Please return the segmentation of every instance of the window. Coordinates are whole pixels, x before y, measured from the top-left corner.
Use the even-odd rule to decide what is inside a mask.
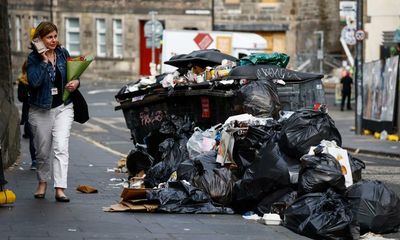
[[[67,18],[66,21],[66,47],[69,51],[71,55],[75,56],[80,55],[80,28],[79,19],[77,18]]]
[[[22,49],[22,40],[21,38],[22,34],[21,17],[22,16],[16,16],[15,21],[15,43],[16,51],[21,51]]]
[[[106,55],[106,30],[105,19],[96,19],[96,23],[97,39],[97,56],[105,57]]]
[[[123,57],[123,53],[122,30],[122,23],[121,19],[114,19],[113,22],[113,56],[116,57]]]
[[[33,19],[32,27],[35,28],[39,25],[41,21],[40,20],[38,16],[33,16],[32,20]]]

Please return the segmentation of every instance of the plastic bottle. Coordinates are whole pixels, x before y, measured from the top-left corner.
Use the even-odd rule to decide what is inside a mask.
[[[380,134],[380,140],[386,140],[388,136],[388,134],[386,130],[383,130]]]

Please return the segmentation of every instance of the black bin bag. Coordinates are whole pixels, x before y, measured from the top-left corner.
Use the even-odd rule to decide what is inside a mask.
[[[316,155],[304,155],[301,159],[301,168],[299,173],[298,186],[298,191],[300,195],[308,193],[317,192],[325,192],[327,189],[332,188],[338,192],[343,193],[346,189],[345,182],[345,178],[341,171],[341,167],[339,163],[332,155],[323,153],[319,153]]]
[[[183,181],[178,181],[174,182],[168,182],[165,188],[146,190],[146,198],[149,200],[156,200],[161,204],[157,211],[173,213],[212,213],[231,214],[233,213],[232,209],[223,207],[214,206],[209,196],[205,193],[199,189]]]
[[[128,170],[129,176],[134,176],[144,169],[145,173],[152,165],[154,161],[154,158],[149,154],[147,152],[144,148],[139,146],[135,146],[129,153],[127,157],[127,160],[126,165]]]
[[[263,117],[272,117],[276,119],[279,118],[279,111],[281,108],[279,98],[275,84],[271,81],[265,80],[260,80],[256,81],[251,81],[247,84],[242,86],[238,92],[238,99],[243,102],[243,109],[245,112],[254,116]]]
[[[186,160],[180,163],[177,169],[177,179],[180,180],[185,180],[193,184],[193,180],[196,175],[197,175],[198,171],[196,165],[201,164],[204,169],[211,170],[215,168],[221,167],[220,163],[216,163],[217,154],[218,153],[214,150],[207,152],[197,155],[193,160],[191,159]]]
[[[363,180],[349,187],[345,195],[351,204],[352,210],[356,220],[360,226],[361,234],[371,231],[371,232],[380,234],[394,232],[398,231],[400,224],[400,200],[396,193],[391,190],[380,181],[367,181]]]
[[[284,213],[284,226],[299,234],[315,239],[333,239],[337,240],[352,239],[359,239],[359,229],[355,221],[349,204],[344,197],[341,196],[330,189],[325,193],[310,193],[302,196],[289,206]]]
[[[299,158],[305,154],[307,154],[311,146],[317,146],[322,140],[335,141],[339,147],[342,143],[342,142],[340,133],[335,126],[334,122],[330,116],[326,113],[324,109],[320,110],[303,109],[297,111],[289,117],[283,126],[281,131],[279,145],[282,150],[283,151],[290,156]]]
[[[352,173],[353,183],[354,183],[358,182],[362,180],[362,170],[365,169],[365,163],[361,160],[355,157],[348,153],[349,161]]]
[[[162,154],[162,161],[153,166],[148,170],[144,179],[144,183],[147,188],[151,188],[155,187],[159,184],[167,181],[172,173],[177,170],[180,163],[188,159],[189,159],[188,152],[186,148],[187,137],[177,138],[178,139],[169,138],[160,144],[160,151]]]
[[[222,168],[206,169],[200,161],[196,166],[197,170],[197,175],[194,177],[193,182],[195,186],[202,190],[209,195],[214,202],[224,205],[230,205],[232,200],[232,192],[233,186],[235,179],[232,174],[230,170],[226,168]]]

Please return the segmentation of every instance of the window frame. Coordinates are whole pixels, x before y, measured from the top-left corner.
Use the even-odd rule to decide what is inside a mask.
[[[77,17],[68,17],[66,18],[65,19],[65,34],[66,48],[68,49],[71,56],[78,56],[81,54],[80,27],[80,19]],[[78,34],[78,38],[79,40],[77,42],[71,41],[70,37],[70,33],[76,33]],[[73,19],[78,21],[78,27],[71,27],[70,25],[70,21]],[[71,45],[73,44],[77,44],[79,45],[79,49],[78,51],[72,50]]]
[[[123,37],[123,23],[122,19],[117,19],[117,18],[112,20],[113,28],[113,57],[116,58],[123,58],[123,42],[124,44]],[[117,43],[116,39],[118,34],[119,35],[121,36],[121,43]],[[119,21],[121,25],[121,28],[119,29],[116,28],[117,22]],[[118,53],[117,48],[120,47],[121,47],[121,51],[122,52]]]
[[[104,18],[97,18],[95,19],[96,29],[96,52],[97,56],[102,57],[106,57],[107,55],[107,48],[106,29],[106,19]],[[101,39],[100,36],[103,35],[104,37],[104,43],[101,43],[100,40]],[[102,20],[104,24],[104,28],[100,28],[100,23]],[[104,52],[101,51],[101,46],[104,46]]]

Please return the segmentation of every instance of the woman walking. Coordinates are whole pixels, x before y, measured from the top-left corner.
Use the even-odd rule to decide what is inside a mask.
[[[50,22],[42,22],[37,27],[33,37],[40,45],[32,44],[32,52],[29,54],[27,62],[27,69],[30,92],[29,101],[30,106],[29,113],[29,121],[34,138],[34,144],[36,152],[38,185],[34,195],[35,198],[40,199],[45,198],[47,184],[53,174],[56,201],[63,202],[68,202],[71,200],[64,194],[67,187],[67,180],[69,156],[69,140],[72,123],[74,118],[73,106],[70,98],[63,101],[62,97],[65,89],[70,92],[75,91],[79,85],[79,80],[73,80],[67,83],[66,74],[66,64],[69,54],[67,50],[61,47],[58,41],[58,31],[56,26]],[[41,51],[41,42],[44,44],[45,50]]]

